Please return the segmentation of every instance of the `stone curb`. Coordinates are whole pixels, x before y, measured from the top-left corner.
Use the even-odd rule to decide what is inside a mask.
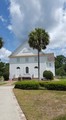
[[[15,95],[12,89],[13,98],[15,102],[17,109],[19,114],[20,120],[27,120],[23,112],[20,107]]]

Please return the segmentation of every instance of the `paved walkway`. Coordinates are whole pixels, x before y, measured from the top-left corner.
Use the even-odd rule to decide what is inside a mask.
[[[26,120],[24,115],[20,108],[16,99],[12,90],[13,88],[13,86],[0,86],[0,120]]]

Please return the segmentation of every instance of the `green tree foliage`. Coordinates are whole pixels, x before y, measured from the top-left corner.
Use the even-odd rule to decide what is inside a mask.
[[[60,55],[56,57],[55,60],[55,67],[57,68],[62,67],[65,63],[66,65],[66,57],[62,55]]]
[[[64,67],[59,67],[61,68],[56,69],[56,75],[63,76],[65,76],[66,74],[63,68]]]
[[[5,80],[8,80],[9,78],[9,63],[6,63],[4,66],[4,71],[3,76]]]
[[[56,57],[55,60],[55,65],[56,71],[56,75],[63,76],[65,76],[66,74],[66,57],[62,55],[60,55]]]
[[[9,78],[9,63],[6,63],[0,62],[0,76],[3,76],[5,80],[8,80]]]
[[[0,50],[2,48],[4,43],[2,37],[0,37]]]
[[[38,77],[40,80],[40,61],[39,54],[42,49],[46,49],[46,47],[49,43],[49,36],[47,32],[43,29],[39,28],[34,28],[36,29],[32,31],[29,35],[29,41],[28,39],[29,46],[33,48],[33,49],[37,49],[38,51]]]
[[[2,62],[0,62],[0,76],[2,76],[4,71],[4,63]]]
[[[66,71],[66,62],[63,66],[65,73]]]
[[[4,65],[3,61],[2,63],[0,58],[0,60],[0,76],[2,76]],[[0,50],[3,46],[3,40],[1,36],[0,39]]]

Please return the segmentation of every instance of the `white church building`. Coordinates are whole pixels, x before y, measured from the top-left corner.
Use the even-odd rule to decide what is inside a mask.
[[[38,55],[37,55],[38,53],[36,49],[34,49],[30,48],[28,43],[27,41],[25,42],[18,47],[9,57],[9,64],[10,62],[9,71],[10,75],[9,76],[10,79],[21,77],[27,77],[34,78],[38,78]],[[43,78],[43,72],[46,70],[50,70],[53,74],[55,77],[55,71],[54,58],[54,54],[52,53],[45,54],[45,53],[41,51],[40,54],[40,78]]]

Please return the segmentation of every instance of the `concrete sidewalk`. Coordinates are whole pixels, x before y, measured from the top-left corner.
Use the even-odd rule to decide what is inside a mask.
[[[13,88],[13,86],[0,86],[0,120],[26,120],[26,119],[22,111],[19,106],[17,101],[12,90]]]

